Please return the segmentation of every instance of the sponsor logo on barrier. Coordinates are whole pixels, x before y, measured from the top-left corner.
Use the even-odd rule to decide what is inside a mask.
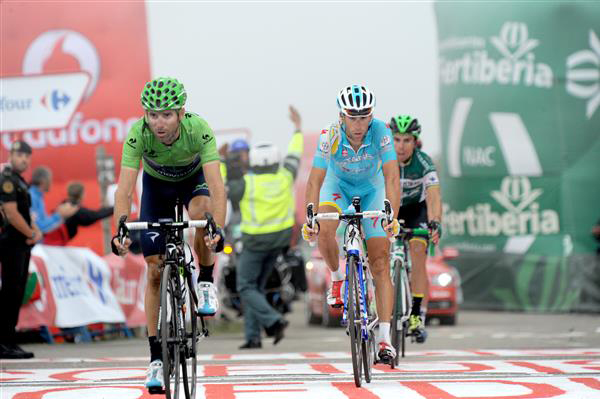
[[[444,204],[444,220],[446,227],[451,234],[456,235],[484,236],[545,235],[558,233],[560,229],[558,212],[553,209],[540,209],[539,203],[535,201],[542,196],[543,190],[538,188],[532,189],[530,180],[526,177],[507,176],[502,181],[500,190],[494,190],[489,194],[500,205],[505,208],[505,212],[493,212],[491,203],[477,203],[468,207],[464,211],[452,210],[449,204]]]
[[[590,49],[580,50],[568,56],[566,60],[566,66],[567,70],[566,75],[566,89],[568,93],[576,97],[587,100],[586,107],[586,118],[590,119],[600,105],[600,41],[594,30],[589,30],[589,45]]]
[[[521,22],[506,21],[502,26],[499,35],[489,38],[489,42],[502,57],[497,59],[488,52],[485,38],[478,37],[458,38],[452,38],[440,44],[441,51],[448,50],[467,49],[460,57],[452,59],[442,56],[440,60],[440,80],[443,85],[463,84],[484,85],[498,84],[503,85],[521,85],[542,88],[551,88],[553,84],[553,72],[549,65],[541,62],[537,62],[533,50],[540,44],[539,40],[530,38],[527,25]]]

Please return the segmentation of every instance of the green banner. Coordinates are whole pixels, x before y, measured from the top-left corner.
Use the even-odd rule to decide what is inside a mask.
[[[569,2],[504,3],[438,2],[435,6],[438,27],[439,59],[440,108],[443,150],[441,171],[444,208],[445,245],[456,246],[466,259],[507,259],[515,269],[514,278],[506,288],[515,291],[523,274],[518,270],[535,257],[551,257],[567,268],[582,264],[570,261],[568,257],[592,254],[596,248],[590,230],[600,217],[600,4]],[[495,296],[501,303],[507,296]],[[559,308],[548,305],[547,310]]]

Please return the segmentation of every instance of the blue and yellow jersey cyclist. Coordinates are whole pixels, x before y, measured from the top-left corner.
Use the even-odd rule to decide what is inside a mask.
[[[339,120],[322,131],[314,159],[306,190],[306,204],[319,204],[318,212],[343,212],[351,203],[352,197],[360,196],[362,210],[382,210],[385,197],[389,199],[393,210],[397,212],[400,200],[399,173],[390,130],[383,121],[373,118],[376,97],[367,87],[359,85],[352,85],[344,88],[338,93]],[[363,229],[367,243],[370,268],[377,286],[376,295],[380,327],[376,339],[379,348],[378,355],[382,362],[392,361],[395,357],[395,352],[391,344],[389,323],[393,304],[393,291],[389,268],[389,241],[386,237],[397,230],[398,223],[396,219],[390,226],[364,221]],[[340,221],[322,220],[318,231],[303,225],[303,237],[310,242],[318,239],[318,246],[331,272],[332,284],[328,297],[328,303],[336,307],[342,304],[342,287],[344,272],[339,269],[339,252],[335,234]]]

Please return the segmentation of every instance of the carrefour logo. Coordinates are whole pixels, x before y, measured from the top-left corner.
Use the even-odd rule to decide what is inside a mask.
[[[468,49],[458,58],[451,59],[444,57],[440,57],[440,80],[442,84],[449,85],[460,83],[464,84],[483,85],[497,84],[502,85],[521,85],[542,88],[551,88],[553,84],[553,72],[549,65],[536,61],[533,50],[540,44],[539,40],[530,38],[527,25],[521,22],[506,21],[502,26],[498,35],[492,37],[488,40],[495,49],[494,53],[499,53],[502,58],[497,59],[490,56],[486,47],[484,38],[472,37],[461,40],[454,38],[442,42],[439,47],[444,51],[462,49]]]
[[[68,95],[63,91],[55,89],[49,92],[42,96],[41,101],[42,105],[47,109],[53,111],[58,111],[62,109],[67,106],[71,99],[69,95]]]
[[[600,41],[594,31],[590,29],[589,36],[589,45],[590,49],[581,50],[569,55],[566,61],[566,66],[567,70],[566,77],[567,78],[566,87],[567,92],[573,96],[587,100],[586,105],[586,118],[590,119],[600,105]]]
[[[468,207],[463,211],[452,210],[448,204],[444,204],[444,222],[449,232],[454,235],[489,236],[541,235],[556,234],[560,229],[558,212],[552,209],[541,209],[537,200],[543,195],[543,190],[538,188],[532,188],[530,180],[523,176],[508,176],[503,179],[499,190],[494,190],[489,194],[497,203],[504,208],[504,212],[493,212],[491,203],[477,203]]]

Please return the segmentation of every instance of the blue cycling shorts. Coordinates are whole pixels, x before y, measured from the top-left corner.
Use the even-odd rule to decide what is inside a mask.
[[[385,192],[385,184],[368,187],[345,187],[345,185],[339,183],[339,179],[331,178],[327,175],[320,190],[320,199],[319,206],[329,205],[336,208],[338,212],[343,212],[351,205],[353,197],[357,196],[361,198],[361,211],[374,210],[383,210],[384,206]],[[386,234],[381,225],[381,219],[366,219],[362,220],[362,228],[366,240],[375,237],[386,237]]]
[[[200,196],[210,196],[208,188],[202,170],[201,170],[182,181],[174,182],[165,181],[151,176],[144,172],[142,185],[143,189],[142,194],[140,216],[139,220],[151,222],[157,221],[162,218],[170,218],[174,220],[176,200],[178,196],[183,205],[187,208],[193,197]],[[150,230],[140,231],[141,246],[144,257],[161,254],[165,252],[165,236],[157,230]]]

